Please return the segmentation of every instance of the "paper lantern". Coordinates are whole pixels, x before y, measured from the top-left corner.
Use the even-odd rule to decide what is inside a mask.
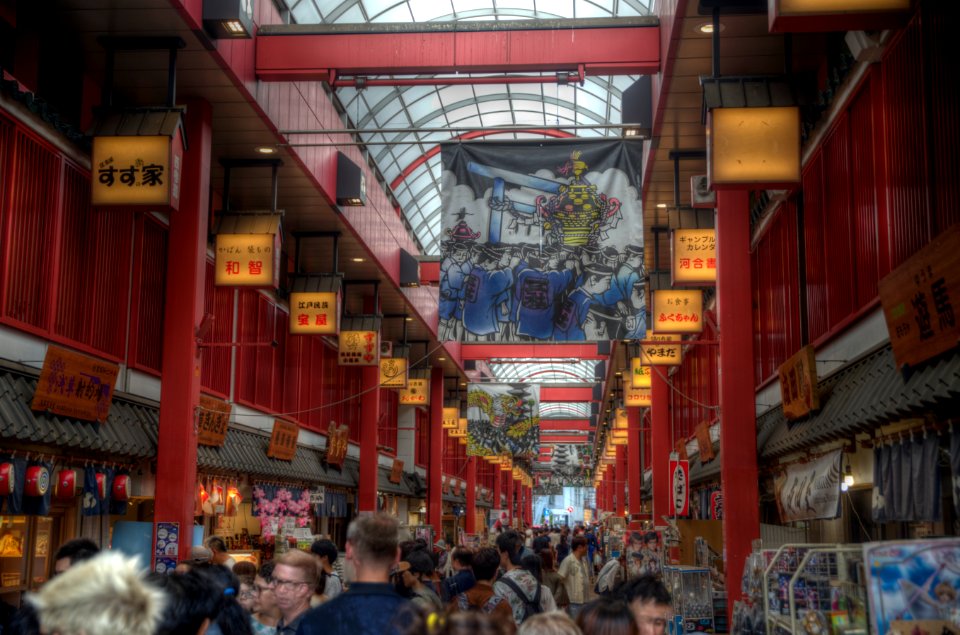
[[[12,462],[4,462],[0,464],[0,496],[8,496],[14,494],[15,484],[15,470]]]
[[[54,490],[54,498],[60,501],[69,501],[80,493],[79,481],[76,471],[72,469],[61,469],[57,473]]]
[[[112,487],[112,499],[118,501],[125,501],[129,500],[131,493],[131,477],[125,474],[115,475]]]
[[[45,467],[41,465],[36,465],[27,467],[24,491],[27,496],[40,497],[45,496],[50,486],[50,477],[49,470]]]

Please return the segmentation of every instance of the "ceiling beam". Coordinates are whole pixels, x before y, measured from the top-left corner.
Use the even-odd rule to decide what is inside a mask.
[[[587,419],[560,420],[540,419],[540,426],[541,432],[545,431],[589,431],[591,428],[591,421]]]
[[[578,436],[566,435],[545,435],[541,434],[540,439],[540,443],[567,444],[577,445],[580,444],[587,445],[589,441],[589,437],[585,435]]]

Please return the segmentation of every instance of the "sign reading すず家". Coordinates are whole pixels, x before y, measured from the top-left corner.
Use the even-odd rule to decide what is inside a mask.
[[[92,204],[96,206],[138,205],[163,206],[175,210],[179,208],[181,170],[183,158],[183,145],[181,136],[178,130],[171,136],[164,135],[148,136],[94,136],[92,152]]]

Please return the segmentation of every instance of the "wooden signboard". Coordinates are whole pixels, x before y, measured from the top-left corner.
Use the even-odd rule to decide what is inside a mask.
[[[93,174],[91,192],[93,206],[159,206],[177,210],[179,206],[180,196],[181,170],[183,161],[183,141],[179,126],[172,136],[94,136],[92,155]]]
[[[449,430],[454,430],[458,428],[459,424],[459,408],[453,407],[444,407],[442,410],[442,428]]]
[[[198,433],[198,444],[208,446],[219,447],[223,446],[227,432],[232,405],[220,399],[201,394],[199,403],[197,429]]]
[[[402,482],[403,474],[404,461],[398,459],[394,459],[389,479],[390,483],[399,484]]]
[[[915,365],[956,347],[960,341],[960,260],[960,224],[955,224],[937,237],[879,282],[879,293],[897,367]]]
[[[818,382],[814,348],[808,344],[784,362],[778,369],[784,418],[794,420],[803,417],[820,408],[818,388]]]
[[[688,461],[688,456],[686,448],[687,444],[687,438],[681,438],[676,441],[674,451],[678,456],[680,460]]]
[[[337,466],[341,466],[346,458],[349,441],[349,426],[345,425],[338,425],[333,422],[330,422],[327,433],[327,453],[326,460],[329,465]]]
[[[704,421],[697,426],[695,432],[698,448],[699,457],[701,464],[709,462],[715,458],[715,454],[713,448],[713,444],[710,435],[710,422]]]
[[[240,286],[270,288],[276,287],[279,281],[280,233],[257,233],[217,234],[215,246],[215,283],[219,286]]]
[[[296,453],[299,428],[295,423],[279,419],[275,419],[269,447],[267,451],[267,457],[288,461],[292,461]]]
[[[640,358],[633,358],[631,361],[631,385],[635,388],[650,388],[652,379],[651,370],[650,366],[643,365]]]
[[[652,388],[635,388],[627,385],[624,389],[624,405],[630,407],[650,407],[652,404]]]
[[[88,421],[105,422],[108,418],[114,388],[119,371],[119,366],[99,359],[83,355],[52,345],[48,345],[43,366],[31,404],[31,409]]]

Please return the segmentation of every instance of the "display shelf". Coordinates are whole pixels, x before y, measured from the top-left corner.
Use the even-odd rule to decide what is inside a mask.
[[[674,620],[671,624],[671,635],[680,635],[691,632],[715,633],[714,602],[710,572],[709,568],[677,565],[663,566],[662,573],[663,581],[671,595],[673,604]]]

